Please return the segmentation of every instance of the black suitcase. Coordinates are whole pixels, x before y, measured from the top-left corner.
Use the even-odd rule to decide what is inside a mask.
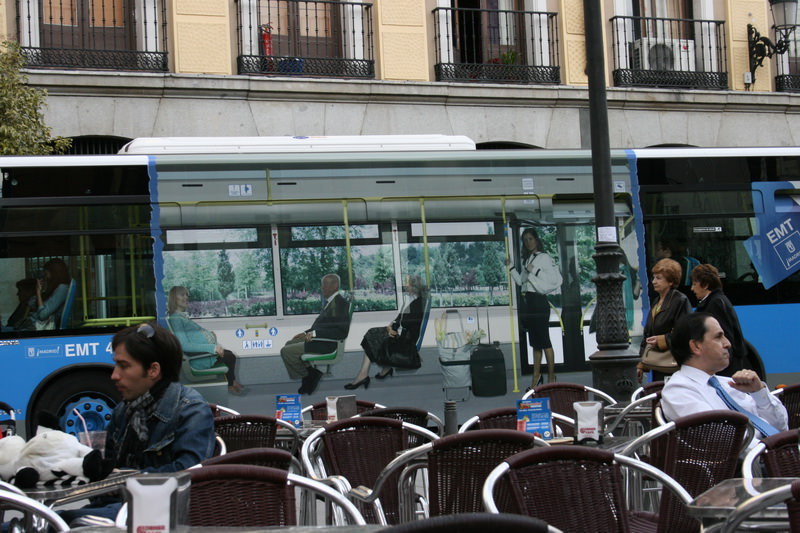
[[[474,396],[485,397],[506,395],[507,389],[507,380],[504,355],[499,346],[499,341],[492,344],[479,344],[472,352],[470,358],[470,369],[472,381],[472,392]]]
[[[481,397],[501,396],[507,393],[507,380],[504,355],[497,341],[491,343],[491,335],[489,327],[489,311],[487,306],[486,311],[488,340],[489,344],[478,344],[470,356],[470,370],[472,382],[472,392],[474,396]],[[476,313],[478,319],[478,326],[480,329],[479,309]]]

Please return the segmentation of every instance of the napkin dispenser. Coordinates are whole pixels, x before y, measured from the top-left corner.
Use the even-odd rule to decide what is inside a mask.
[[[575,442],[580,443],[593,442],[598,443],[602,442],[603,434],[603,422],[604,420],[602,403],[598,401],[584,401],[582,402],[574,402],[573,405],[576,415],[575,420]]]
[[[190,475],[187,471],[167,474],[147,474],[132,477],[126,480],[126,493],[128,504],[128,518],[127,529],[128,533],[168,533],[187,531],[190,487]]]

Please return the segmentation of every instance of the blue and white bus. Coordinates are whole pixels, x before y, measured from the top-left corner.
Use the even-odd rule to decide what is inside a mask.
[[[505,256],[518,257],[521,229],[535,225],[562,272],[562,288],[548,296],[552,305],[551,333],[561,370],[583,370],[597,346],[590,325],[594,302],[594,209],[590,152],[571,150],[479,150],[471,140],[456,136],[365,137],[341,138],[245,138],[141,139],[112,156],[0,157],[0,318],[4,324],[17,305],[15,283],[40,276],[43,265],[52,258],[64,259],[75,282],[73,303],[58,330],[1,332],[0,350],[6,378],[0,399],[13,406],[28,427],[39,409],[57,413],[67,431],[77,426],[76,408],[94,427],[103,425],[118,396],[109,378],[112,366],[109,339],[123,326],[166,318],[166,295],[172,286],[187,286],[191,297],[189,314],[240,356],[240,380],[246,384],[273,383],[280,347],[318,312],[320,276],[336,271],[357,305],[347,347],[353,353],[367,328],[388,323],[400,307],[404,275],[422,273],[432,287],[433,313],[488,304],[492,336],[513,354],[515,377],[530,370],[532,355],[521,338],[516,310],[517,296],[504,267]],[[718,266],[749,341],[760,351],[770,383],[795,382],[799,375],[788,333],[800,315],[800,290],[793,255],[796,205],[793,182],[800,181],[800,149],[716,149],[666,148],[612,151],[614,206],[620,243],[629,266],[625,294],[631,338],[637,347],[647,303],[648,269],[661,242],[677,243],[684,254]],[[219,383],[198,381],[187,372],[184,378],[208,393],[219,390]],[[423,347],[435,348],[435,331],[426,331]]]

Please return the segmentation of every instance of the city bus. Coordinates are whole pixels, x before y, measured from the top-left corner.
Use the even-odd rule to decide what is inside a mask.
[[[1,400],[13,406],[29,432],[37,411],[55,412],[65,429],[73,432],[83,418],[91,429],[104,426],[119,396],[109,377],[113,366],[110,340],[118,329],[146,321],[166,322],[168,291],[176,285],[189,288],[189,315],[239,356],[239,371],[246,385],[287,381],[278,352],[287,339],[310,324],[320,307],[319,279],[326,273],[337,273],[356,306],[346,351],[355,352],[366,329],[389,323],[403,305],[402,289],[406,275],[421,274],[431,287],[431,318],[450,308],[463,309],[467,328],[487,330],[512,356],[515,375],[531,372],[532,356],[517,318],[518,289],[507,279],[506,258],[519,263],[521,231],[534,226],[562,273],[563,285],[550,295],[552,336],[559,371],[587,370],[587,358],[598,349],[591,320],[596,301],[594,202],[590,152],[581,150],[481,149],[464,136],[434,136],[136,139],[115,155],[82,156],[0,157],[0,295],[0,350],[7,377]],[[793,182],[800,181],[800,149],[726,149],[656,148],[612,151],[613,203],[626,280],[623,288],[632,352],[638,351],[644,317],[649,311],[648,272],[665,240],[676,244],[684,255],[717,266],[741,320],[745,336],[760,353],[770,383],[797,381],[787,329],[797,317],[800,297],[794,253],[797,204]],[[16,283],[41,278],[44,265],[55,257],[67,263],[72,280],[70,305],[55,330],[10,329],[6,321],[18,305]],[[211,398],[221,390],[219,381],[196,381],[185,371],[184,380]],[[436,354],[436,331],[428,327],[422,349]],[[489,323],[477,324],[476,308],[485,308]]]

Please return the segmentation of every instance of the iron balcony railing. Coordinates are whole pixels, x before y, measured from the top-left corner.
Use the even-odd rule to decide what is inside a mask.
[[[613,79],[616,86],[627,87],[635,86],[710,89],[728,89],[728,75],[725,25],[723,21],[618,16],[612,18]]]
[[[433,10],[434,19],[436,56],[435,73],[437,81],[560,84],[556,13],[508,10],[440,7]]]
[[[775,78],[776,86],[776,90],[780,92],[800,92],[800,25],[796,25],[788,38],[788,49],[784,54],[774,55],[777,67],[777,75]]]
[[[238,12],[238,72],[242,74],[258,74],[282,76],[294,75],[359,78],[374,78],[375,70],[373,48],[372,4],[358,1],[314,0],[236,0]]]
[[[148,71],[167,71],[167,21],[165,0],[17,0],[17,24],[22,51],[29,67],[79,68]]]

